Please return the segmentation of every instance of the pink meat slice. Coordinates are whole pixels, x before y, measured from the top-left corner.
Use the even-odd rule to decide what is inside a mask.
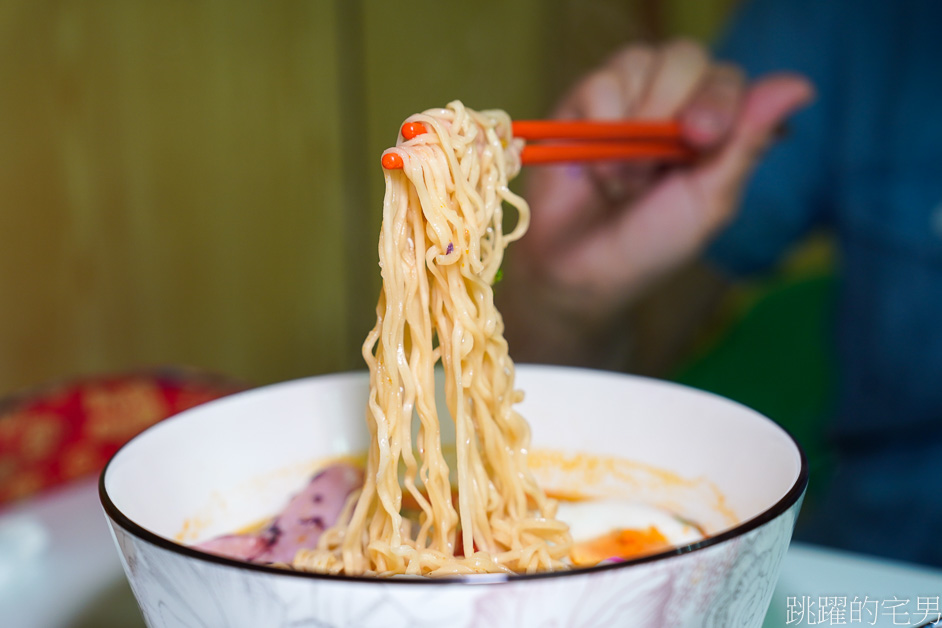
[[[196,546],[200,550],[219,555],[240,560],[252,561],[268,547],[266,540],[256,535],[242,535],[236,534],[217,537]]]
[[[299,549],[315,547],[322,532],[335,523],[350,494],[362,486],[363,474],[359,468],[347,463],[337,463],[327,467],[313,477],[305,488],[291,499],[283,512],[261,531],[251,534],[221,536],[198,545],[198,549],[237,559],[263,563],[290,563]]]
[[[349,464],[339,463],[326,468],[320,473],[298,494],[291,500],[286,508],[263,534],[270,540],[269,547],[254,560],[261,562],[273,562],[290,563],[299,549],[315,548],[321,533],[337,520],[350,493],[362,486],[363,475],[361,470]]]

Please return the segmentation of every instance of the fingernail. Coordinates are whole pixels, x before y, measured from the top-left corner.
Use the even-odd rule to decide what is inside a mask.
[[[688,113],[685,117],[685,124],[689,130],[695,133],[699,139],[713,140],[725,131],[726,123],[725,117],[709,110],[696,110]]]

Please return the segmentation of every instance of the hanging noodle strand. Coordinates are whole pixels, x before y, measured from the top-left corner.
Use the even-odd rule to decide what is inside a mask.
[[[403,170],[385,170],[386,189],[378,254],[383,283],[377,307],[377,321],[362,347],[371,375],[367,415],[370,437],[365,485],[348,503],[339,523],[324,533],[316,550],[301,550],[295,560],[296,568],[332,574],[441,576],[489,572],[532,572],[562,568],[571,543],[567,526],[554,518],[556,505],[537,485],[528,467],[529,426],[512,407],[523,395],[514,389],[514,366],[508,354],[501,316],[495,308],[492,288],[506,245],[522,236],[528,226],[529,208],[524,200],[509,190],[507,181],[519,172],[521,141],[512,139],[510,118],[502,111],[471,111],[455,100],[444,109],[434,109],[408,118],[423,123],[428,131],[391,149],[403,159]],[[440,362],[444,372],[447,409],[455,423],[457,464],[452,471],[445,460],[440,428],[444,413],[435,404],[435,369]],[[422,511],[415,525],[401,515],[404,490]],[[502,232],[504,202],[517,209],[517,226],[509,233]],[[413,443],[414,414],[420,425]],[[452,481],[457,481],[457,500],[453,500]]]

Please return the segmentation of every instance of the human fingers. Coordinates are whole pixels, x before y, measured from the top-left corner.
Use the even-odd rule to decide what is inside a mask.
[[[632,118],[648,89],[657,54],[653,47],[646,45],[630,45],[615,53],[595,72],[583,81],[571,92],[557,112],[558,116],[570,118],[613,120]],[[646,164],[630,164],[611,162],[601,162],[585,165],[586,174],[593,182],[594,190],[606,203],[596,203],[598,208],[604,210],[604,204],[619,201],[631,193],[649,179],[650,167]],[[593,218],[583,211],[581,218],[588,221]]]
[[[682,125],[685,139],[693,146],[702,149],[712,149],[721,144],[730,134],[737,119],[746,91],[745,75],[740,68],[731,64],[715,64],[709,68],[701,83],[696,89],[690,100],[679,115]]]
[[[657,52],[654,47],[643,45],[634,45],[619,51],[610,58],[606,65],[613,72],[619,83],[622,118],[630,118],[634,117],[648,89],[656,64]],[[636,195],[647,187],[653,176],[654,165],[646,162],[601,162],[590,166],[589,171],[600,193],[610,204],[619,202],[628,197]]]
[[[689,101],[709,70],[710,60],[707,51],[700,45],[687,40],[677,40],[664,45],[658,50],[647,89],[635,113],[636,117],[643,119],[668,119],[675,118]]]
[[[573,237],[593,221],[592,217],[602,212],[599,204],[605,201],[599,197],[597,187],[588,169],[578,165],[546,165],[526,169],[525,195],[532,209],[528,234],[514,247],[519,250],[528,249],[528,255],[535,261],[559,247],[560,243]]]
[[[576,86],[564,99],[556,112],[555,117],[608,120],[620,119],[630,116],[638,106],[646,90],[654,64],[655,52],[650,46],[634,45],[625,48],[612,56],[605,64],[581,81]]]
[[[701,46],[687,41],[675,41],[656,49],[649,46],[630,46],[612,56],[603,67],[581,81],[566,98],[556,114],[562,117],[610,120],[637,117],[646,111],[654,118],[672,118],[689,99],[710,69],[707,53]],[[529,241],[539,247],[578,239],[583,231],[607,216],[612,208],[644,193],[654,179],[656,168],[651,164],[600,163],[581,167],[551,167],[538,169],[531,174],[527,192],[535,208]]]
[[[611,69],[604,67],[581,80],[571,92],[566,96],[553,116],[559,118],[612,120],[621,118],[623,114],[623,106],[621,88],[617,75]]]
[[[684,107],[707,77],[711,76],[712,70],[706,51],[700,45],[684,40],[678,40],[666,44],[657,49],[642,47],[630,48],[614,56],[608,65],[619,79],[622,109],[625,117],[656,119],[672,119]],[[591,170],[600,192],[614,206],[645,192],[657,178],[658,167],[651,163],[613,163],[594,165]]]
[[[547,249],[578,234],[585,225],[593,223],[611,201],[624,198],[624,191],[636,177],[626,176],[621,171],[624,165],[601,163],[585,165],[547,166],[531,169],[527,174],[527,196],[535,209],[526,247],[532,245],[539,249]],[[581,81],[564,99],[555,112],[555,117],[568,118],[614,120],[629,117],[637,107],[646,90],[650,71],[654,64],[655,50],[648,46],[635,45],[629,46],[612,56],[604,65]]]
[[[748,91],[742,105],[742,109],[728,140],[715,156],[691,174],[691,182],[697,189],[698,196],[704,199],[703,217],[706,221],[707,231],[711,232],[723,224],[737,206],[742,187],[767,147],[771,143],[785,119],[810,102],[814,96],[814,87],[805,77],[794,74],[778,74],[758,80]]]
[[[612,56],[605,65],[615,76],[619,83],[622,117],[632,117],[639,107],[648,89],[656,64],[657,52],[652,46],[634,45],[623,49]]]
[[[583,299],[601,312],[617,310],[647,284],[698,252],[735,211],[743,184],[784,119],[809,101],[813,93],[810,83],[804,78],[790,75],[778,75],[758,82],[747,94],[739,117],[728,142],[705,163],[692,170],[678,170],[667,176],[642,197],[630,200],[618,211],[611,212],[609,221],[586,233],[569,247],[558,249],[556,271],[558,284],[584,286],[588,295]]]

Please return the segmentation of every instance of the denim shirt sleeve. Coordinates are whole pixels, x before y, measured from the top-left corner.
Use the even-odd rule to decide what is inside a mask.
[[[743,67],[750,79],[772,72],[797,72],[811,79],[817,93],[814,103],[788,121],[781,138],[765,155],[746,188],[739,212],[728,227],[718,235],[707,251],[707,259],[729,275],[744,275],[763,270],[774,264],[789,246],[818,223],[827,220],[830,126],[828,110],[835,84],[829,64],[831,56],[827,46],[831,21],[827,7],[832,3],[815,0],[756,0],[743,6],[717,50],[717,57]]]

